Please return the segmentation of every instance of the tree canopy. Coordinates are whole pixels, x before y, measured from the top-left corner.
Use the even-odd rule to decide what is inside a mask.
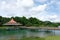
[[[31,17],[29,18],[23,17],[25,16],[21,17],[11,17],[9,18],[0,16],[0,25],[2,25],[7,22],[12,18],[17,22],[21,23],[22,24],[24,25],[22,26],[30,26],[43,27],[47,26],[50,27],[58,27],[60,24],[60,23],[56,23],[48,21],[43,21],[36,18]]]

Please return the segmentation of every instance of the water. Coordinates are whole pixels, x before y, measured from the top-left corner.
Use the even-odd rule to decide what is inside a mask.
[[[49,36],[53,36],[58,35],[56,36],[60,35],[60,30],[49,30],[47,31],[43,30],[45,31],[39,30],[33,30],[23,29],[20,29],[16,30],[0,30],[0,40],[8,40],[12,38],[19,39],[23,37],[32,37],[32,36],[36,37],[34,36],[39,37],[44,37]]]

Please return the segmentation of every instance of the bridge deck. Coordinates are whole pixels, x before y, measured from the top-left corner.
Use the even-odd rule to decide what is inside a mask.
[[[19,28],[26,29],[41,29],[52,30],[60,30],[60,28],[56,27],[7,27],[3,28],[1,27],[0,29],[21,29]]]
[[[32,29],[42,29],[53,30],[60,30],[60,28],[56,27],[22,27],[20,28]]]

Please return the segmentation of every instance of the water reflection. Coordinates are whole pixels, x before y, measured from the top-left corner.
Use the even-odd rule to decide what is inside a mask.
[[[14,38],[19,39],[23,37],[27,37],[34,36],[35,38],[35,36],[39,37],[43,37],[50,36],[60,35],[60,30],[50,30],[44,31],[46,30],[42,31],[44,30],[28,30],[24,29],[21,29],[17,30],[0,30],[0,40],[5,40],[6,39],[7,40],[11,38]]]

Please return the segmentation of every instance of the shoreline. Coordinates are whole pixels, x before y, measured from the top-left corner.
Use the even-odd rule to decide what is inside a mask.
[[[60,30],[60,28],[56,27],[29,27],[21,26],[23,27],[19,26],[21,27],[0,27],[0,29],[21,29],[19,28],[24,29],[42,29],[53,30]]]

